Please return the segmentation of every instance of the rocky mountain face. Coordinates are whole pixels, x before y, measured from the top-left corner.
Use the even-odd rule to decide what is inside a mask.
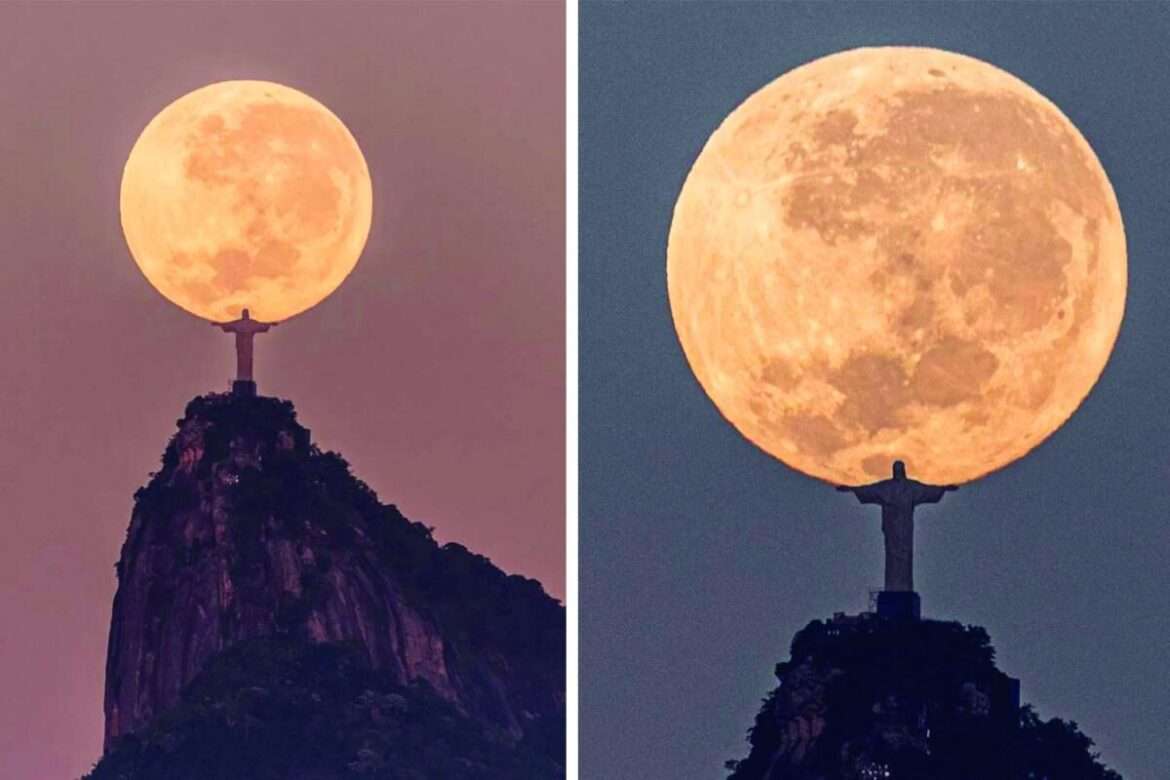
[[[430,780],[437,777],[464,780],[512,780],[516,778],[564,778],[561,752],[531,735],[518,743],[505,738],[489,724],[480,723],[440,697],[423,681],[401,686],[390,672],[374,670],[359,643],[321,643],[285,637],[244,640],[214,656],[186,688],[178,703],[141,730],[119,739],[85,780]]]
[[[779,686],[768,695],[749,735],[751,749],[747,759],[727,762],[731,780],[1108,780],[1121,780],[1118,775],[1104,768],[1091,750],[1092,742],[1072,724],[1055,719],[1042,722],[1029,707],[1020,708],[1018,682],[997,670],[988,636],[982,628],[931,620],[890,620],[868,613],[857,616],[837,615],[828,622],[814,621],[794,637],[790,660],[776,665]]]
[[[276,638],[308,645],[349,643],[387,685],[422,687],[453,712],[487,729],[495,740],[513,744],[540,742],[552,754],[565,722],[564,608],[545,594],[538,582],[501,572],[486,559],[454,544],[438,546],[425,526],[409,521],[353,476],[339,454],[319,451],[287,401],[216,394],[193,399],[165,452],[162,467],[138,493],[120,561],[108,650],[105,706],[107,751],[180,704],[185,687],[222,652],[249,640]]]

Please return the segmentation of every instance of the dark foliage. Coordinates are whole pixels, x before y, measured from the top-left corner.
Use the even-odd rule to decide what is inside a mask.
[[[391,571],[396,592],[442,635],[448,661],[476,703],[497,702],[499,669],[506,670],[510,691],[544,703],[564,693],[565,611],[535,580],[504,573],[489,560],[456,544],[438,545],[427,526],[409,520],[356,477],[341,454],[318,450],[287,400],[214,394],[193,399],[165,451],[161,470],[135,494],[135,516],[151,528],[150,545],[174,548],[173,572],[188,567],[210,551],[223,557],[241,600],[259,604],[272,594],[266,547],[274,538],[291,540],[313,550],[313,561],[300,571],[300,595],[281,593],[274,621],[279,640],[249,641],[221,654],[193,683],[180,705],[134,737],[126,737],[96,768],[92,779],[270,778],[564,777],[564,713],[528,713],[522,742],[491,732],[494,712],[479,711],[478,726],[422,687],[394,688],[337,648],[318,651],[298,645],[309,613],[321,604],[331,567],[360,565]],[[208,516],[211,485],[229,498],[230,514],[225,543],[183,534],[185,512]],[[406,700],[412,719],[363,718],[352,702],[366,690]],[[134,561],[145,534],[129,536],[122,558]],[[149,596],[164,602],[173,595],[156,581]],[[332,731],[347,723],[353,734]],[[427,728],[435,728],[433,743],[427,743]]]
[[[196,419],[207,425],[203,434],[205,453],[200,469],[226,458],[236,437],[260,443],[266,454],[262,468],[241,469],[234,494],[234,540],[241,555],[236,564],[240,575],[248,569],[261,522],[276,521],[282,533],[295,539],[309,528],[326,531],[338,545],[352,543],[356,528],[375,543],[381,558],[419,603],[426,604],[445,633],[473,652],[489,646],[531,658],[563,657],[565,629],[563,607],[548,597],[538,581],[502,572],[487,558],[456,544],[437,545],[428,526],[408,520],[392,505],[383,505],[368,484],[352,475],[348,462],[337,452],[323,452],[310,442],[309,432],[298,424],[292,402],[266,397],[238,397],[215,394],[195,398],[187,405],[185,421]],[[172,479],[179,460],[179,435],[174,436],[163,455],[163,470],[135,494],[137,508],[165,518],[195,508],[200,500],[190,481]],[[293,431],[292,448],[280,447],[278,441],[281,431]],[[194,477],[207,477],[201,470]]]
[[[515,743],[459,713],[422,683],[403,688],[370,668],[360,647],[341,644],[317,644],[276,638],[245,641],[218,655],[184,691],[181,702],[142,733],[124,738],[99,762],[85,780],[423,780],[433,778],[480,780],[564,777],[564,769],[539,751]]]
[[[1054,718],[1044,721],[1027,705],[1021,710],[1021,727],[1015,750],[1023,757],[1025,770],[1021,776],[1027,780],[1062,780],[1066,778],[1080,780],[1121,780],[1121,775],[1103,767],[1098,758],[1098,754],[1092,750],[1093,741],[1078,730],[1076,723]]]
[[[790,659],[775,668],[780,685],[767,696],[749,734],[750,752],[746,759],[728,762],[731,780],[828,780],[879,777],[899,780],[1121,780],[1117,774],[1103,767],[1091,750],[1092,741],[1077,730],[1076,725],[1058,720],[1041,721],[1029,707],[1017,708],[1014,683],[994,667],[994,650],[984,629],[939,621],[894,622],[870,617],[849,621],[812,623],[794,637]]]

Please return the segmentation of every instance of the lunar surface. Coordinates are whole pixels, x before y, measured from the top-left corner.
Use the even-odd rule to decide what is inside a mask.
[[[855,484],[889,477],[892,460],[904,459],[911,477],[937,484],[967,482],[1019,459],[1064,423],[1089,393],[1107,362],[1122,319],[1126,288],[1126,248],[1121,216],[1111,184],[1089,144],[1057,107],[1021,80],[986,63],[954,53],[922,48],[882,48],[845,51],[799,67],[760,89],[732,112],[709,139],[688,175],[676,205],[668,244],[667,277],[672,314],[684,352],[700,384],[726,418],[752,442],[797,470],[826,481]]]
[[[149,123],[133,147],[125,167],[121,191],[121,222],[132,256],[151,284],[170,300],[198,317],[218,321],[235,320],[246,306],[253,318],[268,323],[285,319],[310,308],[335,290],[353,269],[366,242],[371,222],[372,194],[368,169],[357,143],[342,122],[319,102],[292,88],[263,81],[230,81],[205,86],[174,101]]]

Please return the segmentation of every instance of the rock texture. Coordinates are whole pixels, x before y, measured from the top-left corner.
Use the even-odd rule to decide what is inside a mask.
[[[373,670],[402,685],[423,684],[458,712],[518,743],[535,733],[555,733],[564,722],[564,610],[533,580],[504,574],[484,558],[452,543],[439,548],[426,527],[409,521],[351,475],[343,458],[312,445],[309,431],[298,424],[291,402],[210,394],[193,400],[164,454],[162,467],[138,493],[120,561],[108,652],[105,702],[107,751],[120,738],[139,731],[178,702],[184,687],[220,652],[245,640],[277,636],[312,643],[357,642]]]
[[[272,637],[242,641],[213,657],[185,690],[178,704],[143,729],[123,738],[102,759],[84,780],[428,780],[439,777],[448,780],[553,780],[564,777],[564,761],[552,745],[537,737],[517,744],[497,730],[458,711],[421,680],[406,687],[395,682],[391,673],[372,669],[359,643],[318,643],[302,638]]]
[[[1072,725],[1056,719],[1042,723],[1028,707],[1020,709],[1018,682],[997,670],[988,636],[981,628],[940,621],[893,621],[866,614],[812,622],[794,637],[790,660],[776,665],[780,685],[767,697],[750,733],[751,752],[745,760],[728,762],[732,780],[1001,780],[1120,780],[1119,776],[1103,767],[1091,751],[1092,742]]]

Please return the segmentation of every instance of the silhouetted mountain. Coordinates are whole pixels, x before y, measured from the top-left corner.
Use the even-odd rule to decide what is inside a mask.
[[[1019,708],[1018,683],[995,668],[993,648],[983,628],[938,621],[888,620],[869,613],[857,616],[838,615],[828,622],[814,621],[794,637],[790,660],[775,667],[780,685],[768,695],[749,735],[751,750],[746,760],[727,762],[731,780],[1118,780],[1120,776],[1100,764],[1089,740],[1073,724],[1057,720],[1041,721],[1029,707]]]
[[[179,703],[140,732],[120,739],[87,780],[429,780],[433,778],[497,779],[563,777],[561,764],[550,756],[550,746],[527,740],[518,744],[505,735],[464,715],[421,680],[405,687],[395,682],[393,673],[375,672],[359,644],[317,643],[286,638],[248,639],[215,656],[184,692]]]
[[[162,468],[136,495],[128,536],[117,568],[119,579],[110,634],[105,703],[107,755],[93,777],[184,777],[202,740],[226,727],[242,754],[279,731],[284,704],[319,696],[331,706],[286,724],[290,735],[316,733],[318,717],[356,717],[350,694],[365,685],[373,695],[404,696],[413,714],[450,727],[435,733],[435,749],[454,740],[461,746],[448,757],[467,760],[467,771],[422,776],[510,777],[505,752],[509,745],[531,770],[525,777],[563,776],[565,611],[535,581],[506,573],[457,544],[437,545],[426,526],[409,521],[354,476],[341,456],[315,448],[287,400],[214,394],[193,399],[164,454]],[[239,643],[272,637],[282,662],[312,666],[332,657],[307,649],[313,644],[350,643],[369,668],[348,662],[335,680],[322,668],[301,690],[248,682],[250,668],[263,677],[277,663],[260,652],[231,654]],[[383,734],[375,718],[368,726],[370,744],[400,745],[392,718]],[[371,777],[414,777],[393,762],[416,754],[408,752],[381,755],[391,769],[366,772]],[[354,755],[342,766],[330,764],[304,778],[348,778]],[[225,778],[293,776],[259,766],[255,775],[225,774]],[[373,749],[343,738],[329,750]],[[163,755],[180,762],[152,776]],[[143,774],[103,774],[133,764]],[[254,686],[270,691],[257,701],[246,698]],[[420,740],[416,757],[431,755]]]

